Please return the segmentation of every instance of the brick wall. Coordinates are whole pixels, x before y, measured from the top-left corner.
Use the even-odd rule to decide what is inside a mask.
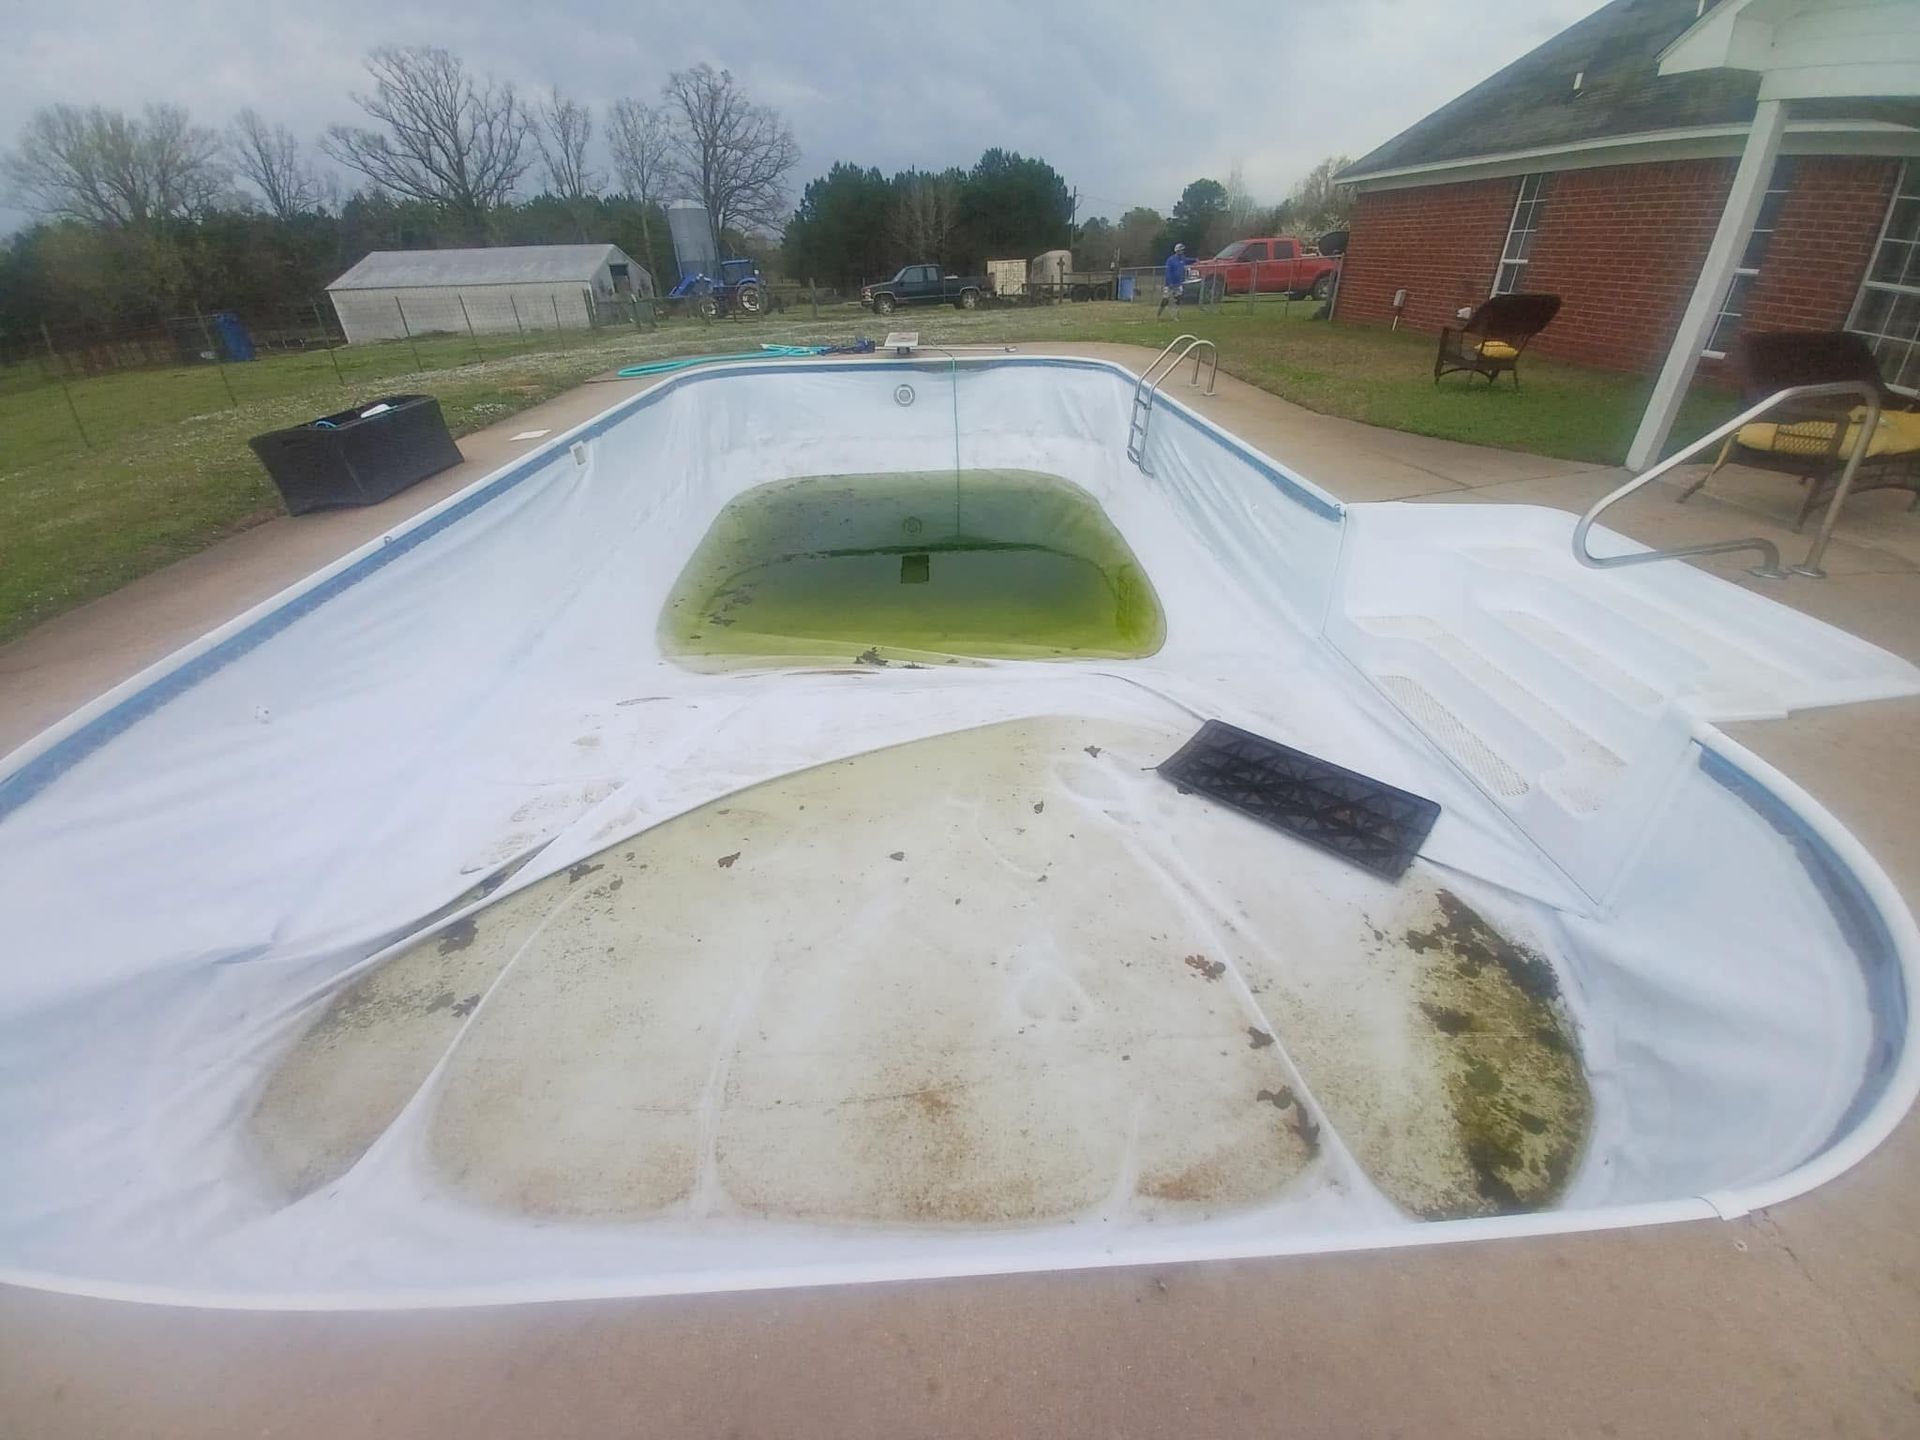
[[[1726,159],[1597,168],[1553,174],[1526,288],[1561,294],[1564,306],[1552,326],[1534,343],[1539,352],[1608,369],[1657,370],[1669,348],[1724,207],[1736,162]]]
[[[1355,196],[1348,253],[1344,260],[1337,310],[1340,320],[1385,323],[1393,319],[1392,298],[1398,288],[1410,292],[1402,324],[1433,332],[1449,322],[1458,306],[1475,304],[1489,293],[1515,202],[1518,178],[1437,186],[1367,192]]]
[[[1721,158],[1554,172],[1543,187],[1544,209],[1524,288],[1561,294],[1564,308],[1532,347],[1540,353],[1612,370],[1655,370],[1670,345],[1724,205],[1736,162]],[[1508,179],[1372,192],[1355,197],[1351,247],[1341,285],[1339,317],[1349,322],[1382,323],[1392,319],[1392,292],[1404,286],[1410,294],[1401,325],[1432,332],[1450,321],[1458,306],[1478,304],[1491,291],[1519,183]],[[1897,162],[1856,157],[1805,157],[1798,161],[1794,185],[1753,293],[1751,323],[1761,328],[1835,328],[1844,323],[1874,243],[1898,169]]]
[[[1899,172],[1899,161],[1865,157],[1802,157],[1795,162],[1792,185],[1750,297],[1749,326],[1759,329],[1829,329],[1844,325],[1871,257]]]

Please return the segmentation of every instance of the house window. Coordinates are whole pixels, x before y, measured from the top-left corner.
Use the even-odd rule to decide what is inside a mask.
[[[1702,352],[1710,358],[1723,358],[1739,334],[1750,305],[1750,297],[1791,187],[1793,161],[1784,157],[1777,161],[1718,316]]]
[[[1542,220],[1544,174],[1531,174],[1522,179],[1501,261],[1492,293],[1496,295],[1512,293],[1521,289],[1535,239]]]
[[[1905,165],[1847,328],[1865,337],[1874,352],[1884,379],[1894,388],[1910,393],[1920,389],[1920,172],[1920,167]]]

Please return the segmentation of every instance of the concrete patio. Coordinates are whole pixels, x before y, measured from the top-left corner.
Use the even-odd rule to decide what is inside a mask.
[[[262,1315],[177,1311],[0,1289],[0,1431],[23,1436],[700,1435],[855,1437],[1069,1435],[1870,1435],[1920,1433],[1920,1253],[1911,1198],[1920,1184],[1920,1123],[1911,1118],[1866,1164],[1808,1197],[1737,1221],[1488,1244],[1154,1269],[1117,1269],[868,1287],[412,1314]],[[467,462],[378,507],[268,522],[0,647],[0,752],[13,748],[97,693],[534,445],[513,434],[566,429],[652,382],[593,383],[461,442]],[[1169,392],[1345,499],[1544,504],[1578,512],[1619,481],[1622,471],[1417,437],[1317,415],[1222,375],[1210,399],[1177,382]],[[1920,907],[1920,699],[1818,711],[1732,729],[1830,807]],[[1828,580],[1757,581],[1738,555],[1706,562],[1716,572],[1920,662],[1920,519],[1901,492],[1875,492],[1851,503],[1827,555]],[[1606,523],[1654,546],[1763,534],[1795,562],[1812,538],[1791,533],[1798,488],[1780,476],[1730,468],[1684,507],[1659,483],[1610,514]],[[1142,366],[1151,354],[1127,346],[1042,346]]]

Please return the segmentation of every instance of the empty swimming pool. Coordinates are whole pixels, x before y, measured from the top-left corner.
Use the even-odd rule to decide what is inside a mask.
[[[1877,1145],[1914,1097],[1914,922],[1870,856],[1796,786],[1720,734],[1713,722],[1920,691],[1913,666],[1681,564],[1596,573],[1572,561],[1570,515],[1527,507],[1346,505],[1170,400],[1156,405],[1143,471],[1126,457],[1131,375],[1086,359],[955,360],[767,363],[682,373],[472,487],[107,695],[0,765],[0,1144],[0,1279],[94,1293],[237,1306],[393,1306],[672,1292],[1353,1248],[1733,1215],[1820,1184]],[[1406,875],[1389,881],[1161,779],[1154,768],[1216,717],[1437,802],[1441,816]]]

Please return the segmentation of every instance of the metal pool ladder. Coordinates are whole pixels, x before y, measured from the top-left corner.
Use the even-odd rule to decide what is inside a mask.
[[[1575,560],[1590,568],[1605,569],[1681,557],[1752,550],[1759,552],[1763,560],[1748,572],[1769,579],[1785,578],[1790,570],[1782,568],[1777,546],[1762,537],[1605,556],[1593,555],[1587,544],[1588,532],[1603,511],[1786,401],[1854,394],[1864,402],[1866,413],[1858,428],[1849,458],[1806,559],[1790,572],[1815,578],[1826,576],[1820,564],[1841,510],[1853,486],[1857,471],[1878,429],[1882,399],[1874,386],[1861,380],[1795,386],[1780,390],[1638,475],[1633,477],[1595,503],[1578,522],[1571,537]],[[1838,416],[1831,422],[1838,427],[1852,422]]]
[[[1217,376],[1217,349],[1214,342],[1184,333],[1169,342],[1138,380],[1134,394],[1127,447],[1127,455],[1145,474],[1152,475],[1146,460],[1146,446],[1154,398],[1161,384],[1191,352],[1194,356],[1193,387],[1199,386],[1202,359],[1210,359],[1206,396],[1214,395]]]

